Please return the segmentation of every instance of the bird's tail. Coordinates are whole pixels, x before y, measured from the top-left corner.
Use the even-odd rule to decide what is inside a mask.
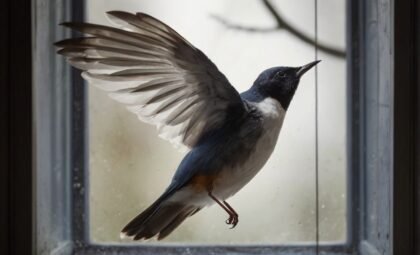
[[[122,230],[121,235],[130,237],[134,240],[147,239],[151,238],[157,235],[157,239],[160,240],[166,237],[174,230],[188,217],[202,209],[196,206],[172,202],[168,202],[167,199],[159,199],[128,223]]]

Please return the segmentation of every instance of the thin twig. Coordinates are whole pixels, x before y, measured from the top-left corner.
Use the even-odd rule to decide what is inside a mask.
[[[263,0],[263,2],[265,6],[275,19],[278,25],[278,28],[284,29],[288,31],[303,41],[314,46],[316,45],[316,41],[302,32],[295,28],[286,21],[284,19],[278,12],[270,2],[269,0]],[[346,54],[343,50],[330,46],[328,46],[324,44],[318,42],[318,50],[322,51],[331,55],[333,55],[338,57],[345,58]]]
[[[222,24],[228,28],[238,30],[240,31],[266,33],[282,30],[283,29],[287,31],[304,42],[313,46],[317,44],[314,39],[298,29],[294,27],[281,16],[281,15],[270,2],[269,0],[262,0],[264,5],[275,20],[277,24],[276,27],[266,28],[261,28],[234,24],[220,17],[221,16],[212,15],[212,17]],[[346,54],[344,50],[328,45],[318,42],[318,50],[331,55],[342,58],[346,58]]]
[[[268,33],[275,31],[279,30],[278,29],[277,27],[269,27],[265,28],[261,27],[257,27],[245,26],[232,23],[228,21],[220,16],[213,14],[209,16],[216,20],[225,26],[230,29],[238,30],[248,32]]]

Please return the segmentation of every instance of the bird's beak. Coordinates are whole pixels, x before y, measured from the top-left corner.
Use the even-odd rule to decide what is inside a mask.
[[[314,66],[318,64],[318,63],[322,61],[321,60],[317,60],[300,67],[299,67],[296,73],[296,74],[300,79],[300,77]]]

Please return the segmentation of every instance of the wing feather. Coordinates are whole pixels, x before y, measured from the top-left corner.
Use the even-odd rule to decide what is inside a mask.
[[[87,37],[66,39],[54,44],[59,48],[58,53],[65,56],[69,63],[75,67],[83,70],[82,76],[90,83],[109,93],[110,97],[126,105],[128,110],[136,114],[141,120],[157,126],[161,137],[169,140],[176,145],[182,145],[188,148],[193,147],[205,133],[221,126],[231,112],[238,114],[245,113],[243,103],[238,93],[231,85],[226,78],[208,58],[205,54],[196,48],[174,30],[160,21],[144,13],[138,13],[134,14],[120,11],[112,11],[107,13],[110,20],[116,27],[112,27],[87,23],[62,23],[67,27],[88,35]]]

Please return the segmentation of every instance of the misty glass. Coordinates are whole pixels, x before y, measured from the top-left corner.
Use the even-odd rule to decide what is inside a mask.
[[[288,111],[275,149],[270,159],[258,175],[229,201],[241,217],[236,229],[231,229],[224,223],[228,215],[217,205],[204,209],[186,221],[161,243],[226,244],[282,244],[314,242],[316,234],[315,207],[315,73],[313,69],[303,77]],[[110,99],[104,92],[89,85],[89,204],[90,234],[93,242],[127,242],[119,239],[120,231],[125,224],[148,206],[163,192],[184,155],[158,136],[155,127],[141,122],[122,105]],[[145,12],[167,23],[208,56],[227,77],[233,86],[240,92],[248,89],[261,71],[272,66],[299,66],[314,60],[314,47],[305,43],[285,30],[261,33],[240,31],[228,28],[210,16],[215,14],[235,24],[262,28],[275,26],[275,21],[259,0],[212,0],[200,1],[188,0],[166,1],[126,0],[110,1],[88,0],[86,16],[89,22],[110,25],[104,13],[110,10],[123,10],[131,12]],[[346,189],[347,154],[346,133],[347,122],[346,59],[319,52],[319,57],[322,61],[318,67],[319,181],[319,230],[321,242],[343,242],[346,238]],[[345,49],[345,0],[323,0],[318,2],[318,36],[321,43]],[[314,0],[278,0],[272,2],[286,20],[309,36],[314,37]]]

